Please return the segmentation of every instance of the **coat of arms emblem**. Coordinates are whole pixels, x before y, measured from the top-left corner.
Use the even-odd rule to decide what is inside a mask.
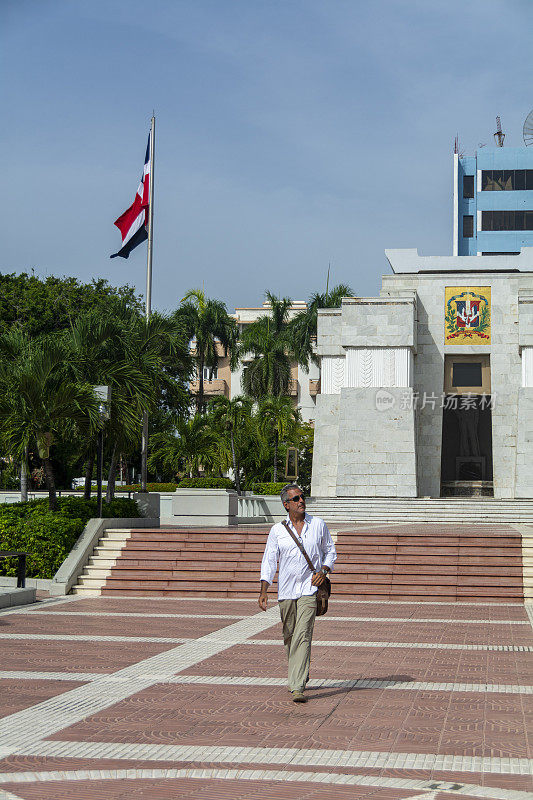
[[[478,343],[483,344],[490,344],[491,337],[490,322],[490,297],[491,287],[446,287],[445,298],[445,343],[464,344]]]

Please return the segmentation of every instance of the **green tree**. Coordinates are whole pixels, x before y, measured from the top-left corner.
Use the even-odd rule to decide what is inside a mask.
[[[265,398],[260,402],[258,412],[261,427],[268,439],[273,442],[274,447],[273,460],[273,481],[277,482],[278,456],[280,443],[285,444],[291,442],[296,436],[300,419],[299,412],[293,407],[291,399],[285,396]]]
[[[136,311],[123,306],[112,320],[102,320],[99,315],[93,313],[80,317],[66,338],[73,350],[72,369],[75,379],[95,384],[109,385],[112,389],[109,418],[105,424],[105,436],[108,444],[109,471],[108,476],[107,501],[112,500],[119,454],[132,452],[139,444],[143,413],[153,412],[164,403],[172,402],[176,411],[187,407],[188,399],[184,384],[191,372],[191,360],[188,350],[188,339],[177,321],[154,312],[148,321]],[[86,483],[89,487],[96,442],[91,441],[87,450],[89,467]]]
[[[28,450],[36,445],[44,466],[51,510],[55,510],[57,503],[55,478],[50,453],[53,444],[76,430],[95,430],[99,423],[97,402],[92,387],[88,384],[65,379],[65,367],[70,355],[63,342],[56,338],[44,337],[33,342],[19,330],[0,336],[0,419],[2,443],[11,456],[22,462],[26,462]]]
[[[339,285],[324,293],[314,293],[310,298],[307,305],[307,309],[298,312],[289,324],[292,346],[298,363],[308,371],[310,362],[317,364],[319,363],[314,347],[317,335],[318,309],[340,308],[343,297],[352,297],[353,293],[350,287],[344,284]]]
[[[154,434],[150,439],[148,462],[150,469],[168,471],[175,475],[184,470],[194,475],[199,475],[200,467],[214,469],[220,466],[220,452],[216,435],[206,415],[196,415],[188,419],[180,418],[176,419],[175,429],[173,433],[166,432]]]
[[[175,319],[182,325],[194,347],[194,356],[198,371],[199,389],[196,399],[196,407],[197,413],[202,413],[205,409],[204,378],[204,366],[213,371],[217,366],[218,357],[217,345],[221,346],[225,355],[229,354],[231,369],[235,369],[237,365],[238,353],[237,341],[238,335],[238,329],[235,321],[228,315],[225,304],[220,301],[206,297],[202,290],[195,289],[187,292],[181,302],[181,306],[175,313]]]
[[[252,420],[252,410],[253,402],[251,398],[238,396],[230,400],[223,396],[214,397],[210,404],[209,415],[215,426],[215,430],[219,435],[219,442],[227,445],[231,454],[231,461],[237,493],[241,494],[240,476],[243,450],[249,445]]]
[[[247,360],[242,379],[242,387],[245,393],[257,400],[269,396],[280,396],[288,393],[291,371],[292,344],[288,325],[289,313],[292,303],[290,298],[279,298],[267,291],[266,295],[271,307],[271,315],[262,316],[245,328],[240,349],[241,359]]]
[[[132,310],[142,311],[142,302],[131,286],[111,287],[106,280],[100,279],[84,284],[72,277],[59,278],[52,276],[42,279],[34,275],[10,273],[12,274],[0,274],[0,334],[8,332],[14,325],[33,338],[38,335],[52,333],[69,328],[77,317],[85,312],[94,311],[103,319],[111,319],[124,305]]]

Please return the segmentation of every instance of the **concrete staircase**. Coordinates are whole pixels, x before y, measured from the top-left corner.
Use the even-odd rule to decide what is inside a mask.
[[[340,599],[451,601],[520,602],[526,597],[533,598],[533,537],[509,525],[487,525],[469,526],[443,525],[437,528],[421,523],[403,526],[373,525],[348,526],[336,534],[338,559],[333,578],[334,595]],[[229,597],[256,597],[258,593],[260,564],[268,530],[227,528],[211,529],[137,529],[129,531],[107,531],[100,541],[74,592],[78,594],[101,594],[110,596]]]
[[[311,498],[307,504],[307,509],[310,514],[319,516],[330,522],[383,522],[392,523],[435,522],[455,524],[502,523],[514,523],[533,524],[533,500],[498,500],[490,498],[368,498]]]
[[[106,578],[101,593],[106,595],[157,596],[242,597],[255,597],[258,593],[260,565],[268,531],[236,531],[231,529],[194,529],[185,530],[145,529],[133,530],[110,573]]]
[[[101,589],[104,585],[132,532],[126,529],[108,529],[100,539],[92,554],[86,567],[78,579],[78,583],[72,588],[72,593],[90,596],[101,595]]]

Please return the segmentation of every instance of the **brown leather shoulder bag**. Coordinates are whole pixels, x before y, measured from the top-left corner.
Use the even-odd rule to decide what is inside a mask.
[[[328,602],[331,591],[331,581],[326,575],[321,585],[317,587],[316,598],[316,604],[317,608],[316,612],[316,616],[324,615],[328,609]],[[313,572],[313,574],[316,574],[316,570],[303,545],[294,534],[284,519],[282,523],[297,546],[306,560],[309,567]]]

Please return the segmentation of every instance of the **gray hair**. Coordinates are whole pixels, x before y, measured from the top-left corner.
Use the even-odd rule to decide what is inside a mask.
[[[301,487],[295,483],[289,483],[284,486],[281,491],[280,495],[283,505],[287,500],[288,491],[292,489],[297,489],[302,491]]]

